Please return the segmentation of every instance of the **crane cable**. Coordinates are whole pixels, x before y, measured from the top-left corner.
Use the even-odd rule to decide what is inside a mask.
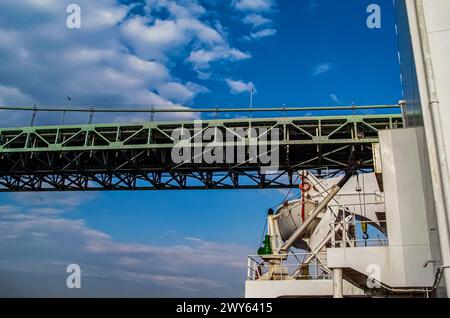
[[[281,203],[281,204],[285,203],[288,197],[292,191],[292,188],[290,189],[289,190],[285,196],[282,202]],[[296,184],[300,176],[301,175],[297,175],[296,180],[295,178],[294,184]]]
[[[361,223],[361,229],[363,234],[363,238],[366,242],[369,239],[367,223],[365,220],[367,219],[366,214],[365,205],[366,204],[362,202],[361,195],[361,191],[365,191],[364,176],[363,179],[363,188],[361,188],[359,177],[361,175],[357,174],[357,178],[356,191],[358,192],[358,196],[361,213],[363,215],[364,219]]]

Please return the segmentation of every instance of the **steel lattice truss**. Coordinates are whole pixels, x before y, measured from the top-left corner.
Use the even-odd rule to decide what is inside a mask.
[[[352,116],[249,119],[202,121],[201,129],[213,128],[224,134],[234,128],[267,128],[269,135],[276,128],[280,131],[279,146],[279,168],[277,172],[263,173],[264,165],[259,160],[236,163],[174,163],[171,156],[176,141],[171,137],[174,130],[182,128],[194,134],[194,122],[149,122],[138,124],[109,124],[66,126],[49,126],[0,129],[0,191],[79,191],[102,190],[172,190],[195,189],[261,189],[298,187],[296,171],[307,169],[320,176],[330,171],[337,172],[348,167],[349,159],[357,157],[363,161],[363,169],[373,170],[372,145],[378,142],[378,130],[402,127],[401,115],[356,115]],[[251,139],[243,136],[239,140],[247,152]],[[202,142],[194,145],[204,150],[209,142]],[[261,135],[255,135],[252,140],[263,143]],[[229,142],[218,146],[230,146]]]

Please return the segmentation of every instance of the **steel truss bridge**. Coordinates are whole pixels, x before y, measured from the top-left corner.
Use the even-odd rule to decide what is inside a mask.
[[[197,189],[269,189],[298,187],[297,170],[309,169],[319,176],[329,173],[338,173],[347,167],[351,157],[363,160],[362,169],[373,170],[373,144],[378,143],[378,130],[401,128],[403,124],[401,115],[343,115],[341,116],[291,117],[218,120],[201,121],[202,129],[213,128],[224,135],[232,129],[263,128],[270,132],[277,128],[280,133],[278,142],[279,160],[279,171],[264,172],[264,166],[259,159],[236,163],[195,163],[195,160],[181,164],[173,162],[171,155],[176,143],[171,134],[176,130],[182,128],[194,134],[194,121],[151,121],[138,124],[100,124],[41,126],[32,126],[17,128],[0,128],[0,192],[31,191],[83,191],[106,190],[174,190]],[[248,153],[251,141],[243,135],[240,139]],[[195,147],[205,150],[210,141],[197,143]],[[223,142],[216,145],[238,147],[238,145]],[[258,135],[253,137],[259,142],[263,136]],[[264,110],[254,108],[255,112]]]

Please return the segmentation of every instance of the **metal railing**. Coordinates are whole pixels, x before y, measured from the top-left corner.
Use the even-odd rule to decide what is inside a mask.
[[[377,234],[376,238],[357,238],[356,232],[361,229],[364,223],[368,227],[369,225],[373,225],[375,223],[372,221],[358,221],[352,218],[349,222],[343,220],[336,222],[330,223],[330,227],[333,232],[333,238],[331,243],[332,247],[348,247],[346,246],[355,247],[381,247],[389,245],[389,241],[388,236]],[[342,235],[342,239],[340,240],[335,239],[338,227],[339,229],[345,229],[354,228],[354,239],[349,239],[344,235]],[[386,223],[386,220],[379,220],[380,223]],[[338,225],[342,226],[339,228]]]
[[[357,110],[393,109],[400,109],[401,105],[377,105],[359,106],[355,105],[349,106],[320,106],[286,107],[270,107],[248,108],[188,108],[168,106],[158,106],[160,107],[151,106],[146,108],[142,107],[138,108],[134,107],[112,107],[106,108],[90,106],[88,107],[70,107],[58,106],[54,107],[38,106],[0,106],[0,110],[12,110],[40,112],[71,112],[104,113],[211,113],[220,112],[225,113],[248,112],[283,112],[306,111],[331,111],[348,110],[352,111]]]
[[[315,106],[293,107],[284,106],[282,107],[270,107],[248,108],[243,107],[223,108],[202,108],[176,107],[172,105],[150,105],[147,107],[121,107],[117,106],[101,107],[91,106],[77,107],[68,105],[64,106],[40,106],[36,105],[32,106],[0,106],[0,111],[19,112],[31,113],[31,120],[29,126],[34,126],[36,122],[38,114],[44,113],[57,114],[61,114],[60,123],[64,125],[67,114],[87,114],[87,123],[92,124],[96,114],[110,115],[117,114],[127,114],[135,116],[144,115],[150,115],[144,120],[154,121],[156,114],[191,114],[197,117],[201,114],[207,114],[214,115],[218,118],[220,114],[241,114],[246,117],[252,118],[252,113],[267,114],[282,114],[282,117],[289,117],[294,113],[306,116],[321,114],[325,111],[327,116],[331,112],[343,112],[349,115],[362,115],[367,114],[367,111],[384,110],[388,113],[398,113],[402,110],[400,105],[387,105],[351,106]]]
[[[301,280],[310,280],[331,279],[331,274],[326,267],[326,253],[319,253],[314,256],[313,254],[304,252],[306,253],[294,253],[288,254],[286,259],[280,259],[280,263],[276,265],[271,265],[264,261],[264,259],[256,255],[248,256],[247,273],[247,280],[286,280],[287,278]],[[307,263],[303,262],[308,259],[311,260]],[[318,258],[322,259],[319,262]]]

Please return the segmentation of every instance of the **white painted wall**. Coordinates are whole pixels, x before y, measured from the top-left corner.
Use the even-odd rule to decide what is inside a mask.
[[[350,268],[368,276],[375,265],[379,268],[381,282],[393,288],[400,288],[431,287],[434,282],[433,265],[423,267],[426,262],[434,260],[431,250],[431,236],[435,235],[436,227],[434,223],[430,223],[427,214],[430,193],[424,190],[431,186],[429,176],[421,174],[420,168],[426,165],[426,158],[420,155],[418,144],[418,128],[388,130],[380,132],[380,142],[385,198],[387,229],[389,246],[381,247],[339,248],[327,250],[327,260],[329,268]]]
[[[333,284],[332,280],[286,280],[282,281],[246,281],[245,290],[245,298],[269,298],[292,297],[331,297],[333,294]],[[344,280],[343,288],[344,296],[363,296],[364,292],[345,281]]]

